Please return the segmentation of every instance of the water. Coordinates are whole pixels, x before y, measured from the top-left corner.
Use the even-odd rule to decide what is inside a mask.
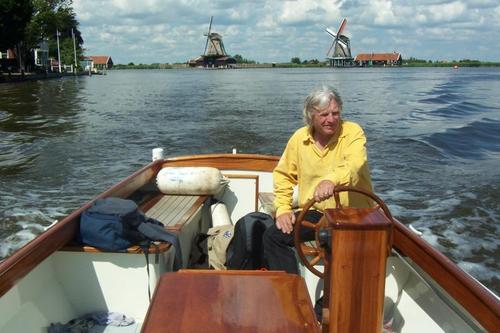
[[[500,68],[454,69],[447,68],[347,69],[324,69],[266,69],[215,71],[192,70],[136,71],[110,71],[108,75],[0,85],[0,258],[6,256],[41,232],[52,223],[149,161],[152,147],[163,146],[167,156],[203,153],[229,153],[234,146],[242,153],[280,154],[290,134],[302,124],[301,108],[304,97],[312,87],[325,83],[337,86],[344,99],[344,117],[360,123],[366,130],[370,165],[375,190],[388,204],[395,216],[422,231],[425,239],[498,294],[500,290],[499,248],[500,182]]]

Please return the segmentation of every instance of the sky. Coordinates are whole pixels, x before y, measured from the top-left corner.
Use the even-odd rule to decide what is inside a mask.
[[[261,62],[289,62],[291,58],[324,60],[333,39],[324,29],[328,27],[336,31],[344,17],[348,19],[343,34],[350,38],[352,56],[362,53],[400,52],[403,58],[411,57],[428,60],[450,60],[472,59],[486,61],[500,61],[500,0],[460,0],[456,1],[436,0],[297,0],[293,1],[259,0],[73,0],[73,7],[78,19],[87,55],[110,55],[115,64],[140,63],[182,63],[203,54],[210,17],[214,15],[212,31],[222,35],[226,51],[231,55],[239,54],[244,58]]]

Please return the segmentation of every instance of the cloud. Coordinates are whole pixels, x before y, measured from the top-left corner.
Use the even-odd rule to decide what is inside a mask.
[[[375,24],[384,26],[385,25],[390,25],[398,23],[398,21],[393,11],[392,5],[392,1],[384,0],[377,0],[373,2],[373,9],[375,13],[375,17],[374,20]]]
[[[465,4],[459,1],[455,1],[455,2],[443,4],[436,5],[432,5],[427,7],[428,14],[434,21],[439,22],[443,22],[441,21],[447,22],[456,20],[461,18],[465,12],[467,8]]]
[[[110,54],[116,63],[184,62],[199,55],[203,50],[206,38],[203,34],[207,31],[210,17],[214,16],[212,30],[221,34],[228,52],[261,62],[286,61],[295,56],[305,59],[324,59],[326,51],[331,43],[331,37],[324,31],[327,26],[336,31],[343,17],[347,18],[348,23],[344,32],[351,40],[352,53],[367,52],[404,52],[403,57],[429,57],[433,59],[442,59],[450,54],[459,59],[472,54],[462,46],[474,43],[477,51],[471,58],[486,60],[500,60],[500,51],[495,36],[500,34],[500,7],[496,1],[486,0],[449,1],[443,0],[424,0],[416,2],[404,0],[300,0],[290,1],[268,0],[240,1],[232,0],[74,0],[74,7],[88,54]],[[428,49],[433,45],[438,45],[433,49]],[[422,37],[427,41],[422,44]]]

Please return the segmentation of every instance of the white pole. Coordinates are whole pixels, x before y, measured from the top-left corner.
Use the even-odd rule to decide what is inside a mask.
[[[74,74],[76,75],[77,64],[76,51],[75,35],[73,29],[73,27],[71,30],[72,34],[74,50]]]
[[[59,73],[63,72],[61,70],[61,68],[60,54],[59,37],[59,32],[57,28],[56,30],[57,43],[58,59],[58,65]]]

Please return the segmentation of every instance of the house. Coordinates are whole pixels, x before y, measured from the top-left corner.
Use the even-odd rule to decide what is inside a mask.
[[[396,52],[390,53],[361,53],[357,55],[354,59],[355,65],[360,66],[400,66],[402,63],[402,59],[401,54]]]
[[[44,39],[46,40],[42,40],[39,44],[38,47],[33,49],[34,63],[35,66],[39,68],[47,69],[49,66],[49,47],[48,40]]]
[[[94,71],[94,64],[93,60],[89,57],[84,57],[80,62],[80,68],[83,68],[85,72],[92,71]]]
[[[0,71],[6,72],[17,71],[18,66],[19,66],[15,53],[13,49],[8,49],[4,51],[0,51]]]
[[[92,56],[86,57],[93,61],[93,65],[92,69],[100,70],[111,69],[113,66],[113,62],[111,56],[102,55],[100,56]]]

